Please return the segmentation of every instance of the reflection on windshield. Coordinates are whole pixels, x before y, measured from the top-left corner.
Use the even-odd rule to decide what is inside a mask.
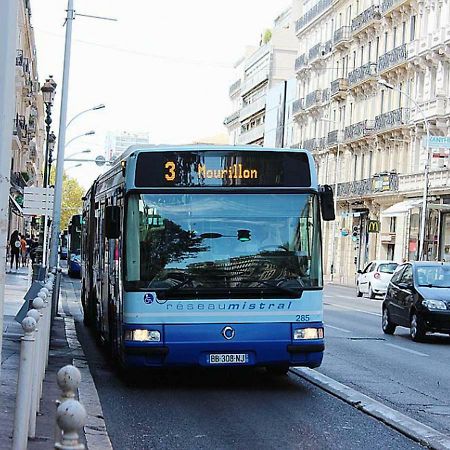
[[[128,290],[145,289],[173,291],[179,288],[195,290],[258,288],[258,290],[279,290],[276,286],[288,290],[322,286],[319,227],[316,196],[300,194],[134,194],[128,197],[126,241],[126,286]]]
[[[441,264],[443,265],[429,266],[420,266],[416,269],[418,285],[423,286],[435,287],[450,288],[450,264]]]

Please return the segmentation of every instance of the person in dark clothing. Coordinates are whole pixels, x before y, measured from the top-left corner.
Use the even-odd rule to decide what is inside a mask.
[[[20,239],[18,230],[15,230],[11,235],[9,243],[10,245],[11,268],[11,272],[12,271],[14,262],[15,259],[16,271],[18,270],[20,254],[21,252],[21,241]]]

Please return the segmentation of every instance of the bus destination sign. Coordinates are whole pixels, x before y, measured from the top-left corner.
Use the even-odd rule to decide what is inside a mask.
[[[151,187],[310,187],[311,183],[310,170],[308,158],[305,153],[284,153],[261,151],[247,151],[226,150],[222,151],[174,151],[158,152],[152,151],[139,153],[137,157],[135,180],[135,186],[140,188]]]

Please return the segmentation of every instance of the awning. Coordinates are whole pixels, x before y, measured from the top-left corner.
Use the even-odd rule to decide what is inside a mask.
[[[395,204],[389,207],[385,210],[381,212],[381,216],[387,217],[391,217],[400,215],[409,212],[412,208],[420,206],[422,203],[422,199],[416,199],[409,199]]]
[[[12,210],[12,212],[16,214],[17,215],[21,216],[23,215],[22,210],[22,208],[17,202],[11,194],[9,196],[9,200]]]
[[[417,207],[421,207],[423,203],[423,199],[414,198],[416,199],[409,199],[395,204],[389,207],[385,210],[381,212],[381,216],[385,217],[389,217],[398,216],[402,214],[406,214],[408,212],[412,209]],[[450,211],[450,204],[439,204],[427,202],[427,208],[430,209],[446,211]]]

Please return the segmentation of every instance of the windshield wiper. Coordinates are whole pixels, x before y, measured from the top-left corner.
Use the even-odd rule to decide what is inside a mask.
[[[282,283],[287,281],[296,280],[299,284],[298,290],[294,290],[293,288],[286,287],[279,284],[275,284],[267,280],[255,279],[245,279],[241,282],[257,283],[265,285],[276,289],[280,291],[297,297],[301,297],[303,290],[303,286],[300,285],[300,281],[295,278],[286,278],[288,279],[274,280]]]

